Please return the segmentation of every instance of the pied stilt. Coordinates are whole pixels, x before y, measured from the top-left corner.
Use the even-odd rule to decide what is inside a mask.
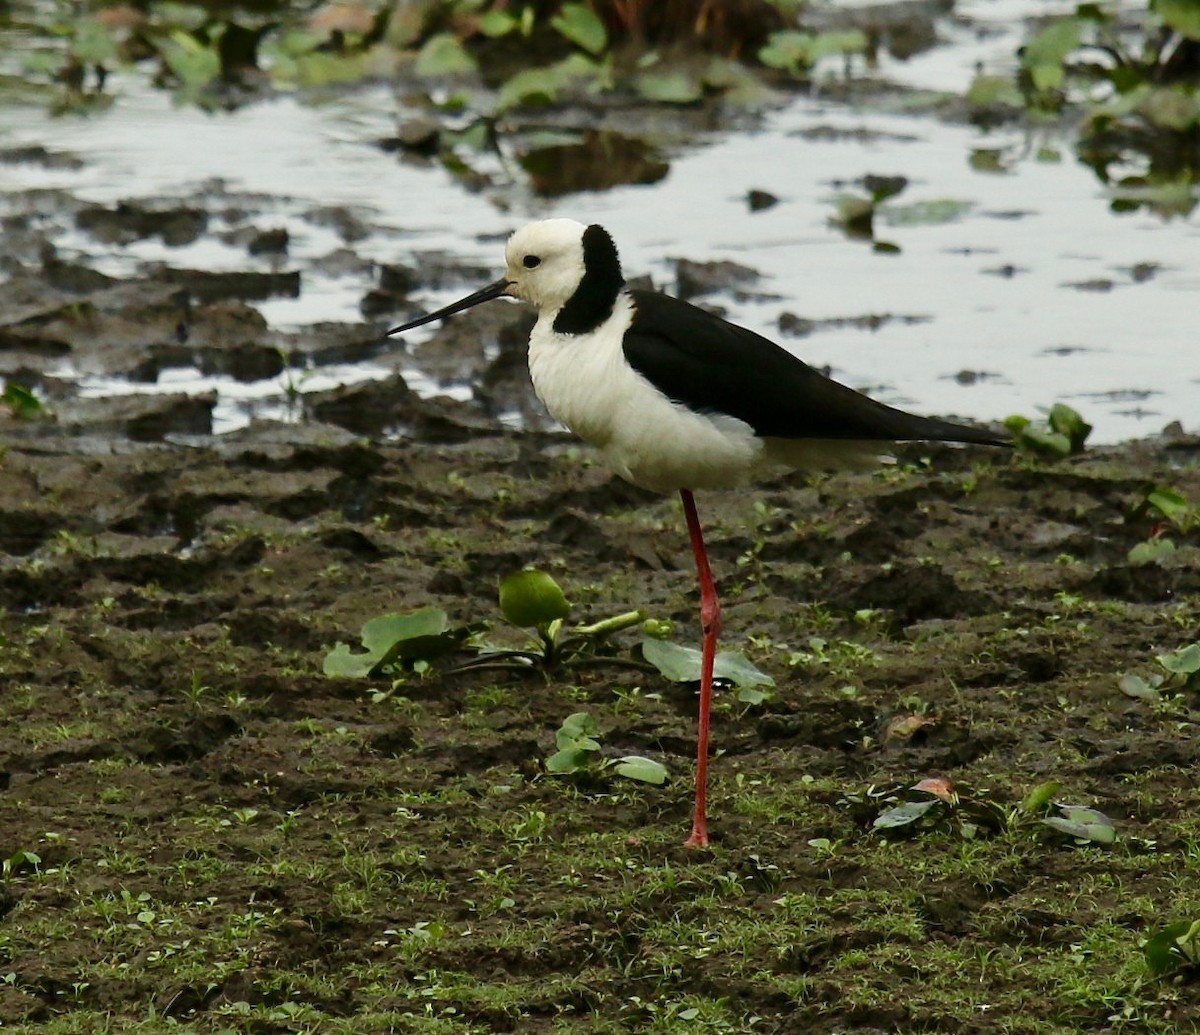
[[[694,818],[687,845],[708,845],[706,807],[709,726],[714,658],[722,618],[692,491],[735,488],[774,468],[823,469],[864,464],[879,455],[882,441],[921,440],[1008,445],[990,432],[919,416],[882,404],[827,378],[770,340],[674,297],[626,288],[614,242],[602,227],[558,218],[532,223],[513,233],[506,246],[507,273],[494,283],[457,302],[387,332],[396,334],[505,295],[532,304],[539,314],[529,340],[529,368],[535,391],[555,418],[599,450],[615,474],[652,491],[679,491],[699,577],[703,640]]]

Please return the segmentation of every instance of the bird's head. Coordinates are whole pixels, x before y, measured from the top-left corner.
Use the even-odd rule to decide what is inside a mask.
[[[584,237],[588,229],[584,225],[571,219],[557,218],[531,223],[514,232],[506,246],[507,279],[509,283],[509,294],[538,308],[555,310],[565,304],[577,290],[585,274]]]
[[[598,225],[587,226],[571,219],[555,218],[528,224],[513,233],[506,246],[506,274],[501,279],[465,298],[387,332],[398,333],[453,314],[492,299],[507,296],[532,304],[541,312],[557,312],[577,297],[601,294],[610,307],[623,283],[616,248],[607,232]]]

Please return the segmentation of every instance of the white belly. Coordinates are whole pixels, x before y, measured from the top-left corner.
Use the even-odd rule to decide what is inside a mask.
[[[530,337],[529,366],[535,391],[555,418],[601,452],[607,464],[620,476],[636,485],[656,491],[734,487],[745,483],[763,460],[763,443],[746,423],[729,416],[696,414],[670,401],[625,363],[620,336],[632,318],[632,305],[624,298],[617,302],[622,321],[614,334],[612,322],[594,333],[563,336],[552,331],[554,314],[542,314]]]

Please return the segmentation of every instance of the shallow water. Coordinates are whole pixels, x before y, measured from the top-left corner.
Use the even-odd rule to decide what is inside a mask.
[[[483,193],[467,193],[440,167],[401,163],[374,144],[393,131],[397,103],[390,89],[375,85],[318,105],[290,95],[218,115],[174,105],[169,95],[126,73],[109,81],[120,97],[109,112],[86,119],[49,119],[39,108],[0,108],[0,147],[36,143],[85,158],[79,171],[4,166],[1,193],[33,187],[61,187],[88,201],[186,197],[217,177],[228,191],[258,194],[256,225],[289,229],[288,267],[303,269],[302,295],[258,304],[273,326],[295,329],[323,321],[357,321],[368,275],[329,276],[307,265],[344,245],[336,233],[302,217],[316,205],[360,207],[371,233],[351,246],[358,255],[379,262],[414,262],[421,253],[442,252],[499,269],[501,247],[494,238],[528,219],[560,214],[605,224],[617,239],[628,274],[649,273],[660,287],[674,288],[674,258],[733,259],[762,273],[743,301],[712,295],[736,319],[778,338],[777,319],[786,311],[810,319],[895,315],[875,330],[847,324],[783,342],[855,387],[921,411],[993,419],[1067,400],[1096,425],[1095,440],[1110,441],[1156,432],[1173,419],[1195,428],[1200,397],[1200,362],[1195,345],[1195,292],[1200,286],[1200,231],[1193,220],[1111,212],[1107,190],[1071,155],[1070,142],[1015,129],[986,132],[933,119],[860,110],[816,96],[795,98],[754,132],[714,133],[672,159],[670,173],[658,183],[548,200],[534,198],[521,183]],[[976,61],[993,70],[1011,61],[1028,3],[986,4],[959,4],[959,12],[989,19],[995,33],[946,26],[949,43],[906,63],[886,60],[878,73],[923,88],[965,90]],[[79,255],[106,272],[126,275],[148,260],[213,270],[270,265],[214,238],[210,232],[182,249],[153,240],[107,247],[71,229],[56,239],[61,254]],[[865,174],[904,175],[910,184],[876,220],[876,237],[899,246],[900,254],[884,254],[830,225],[837,196]],[[255,403],[281,400],[278,380],[248,386],[183,374],[155,386],[84,379],[89,394],[216,387],[221,394],[217,423],[224,431],[245,422]],[[964,203],[961,215],[944,221],[907,222],[910,205],[948,200]],[[382,375],[382,366],[316,371],[304,388]],[[1003,173],[976,170],[968,159],[979,148],[1001,151]],[[745,198],[750,189],[767,190],[781,199],[773,208],[751,214]],[[431,307],[464,292],[458,287],[421,297]],[[1158,268],[1135,281],[1137,263]],[[1044,148],[1059,152],[1060,160],[1038,160]]]

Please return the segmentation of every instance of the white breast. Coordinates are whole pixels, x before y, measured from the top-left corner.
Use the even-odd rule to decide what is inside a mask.
[[[622,349],[623,335],[633,318],[633,302],[623,294],[612,317],[593,332],[577,335],[560,335],[553,330],[554,312],[542,311],[530,337],[529,366],[535,391],[555,418],[601,451],[608,465],[620,476],[637,485],[655,491],[736,487],[746,482],[763,459],[763,443],[746,423],[728,416],[696,414],[672,402],[626,363]]]

